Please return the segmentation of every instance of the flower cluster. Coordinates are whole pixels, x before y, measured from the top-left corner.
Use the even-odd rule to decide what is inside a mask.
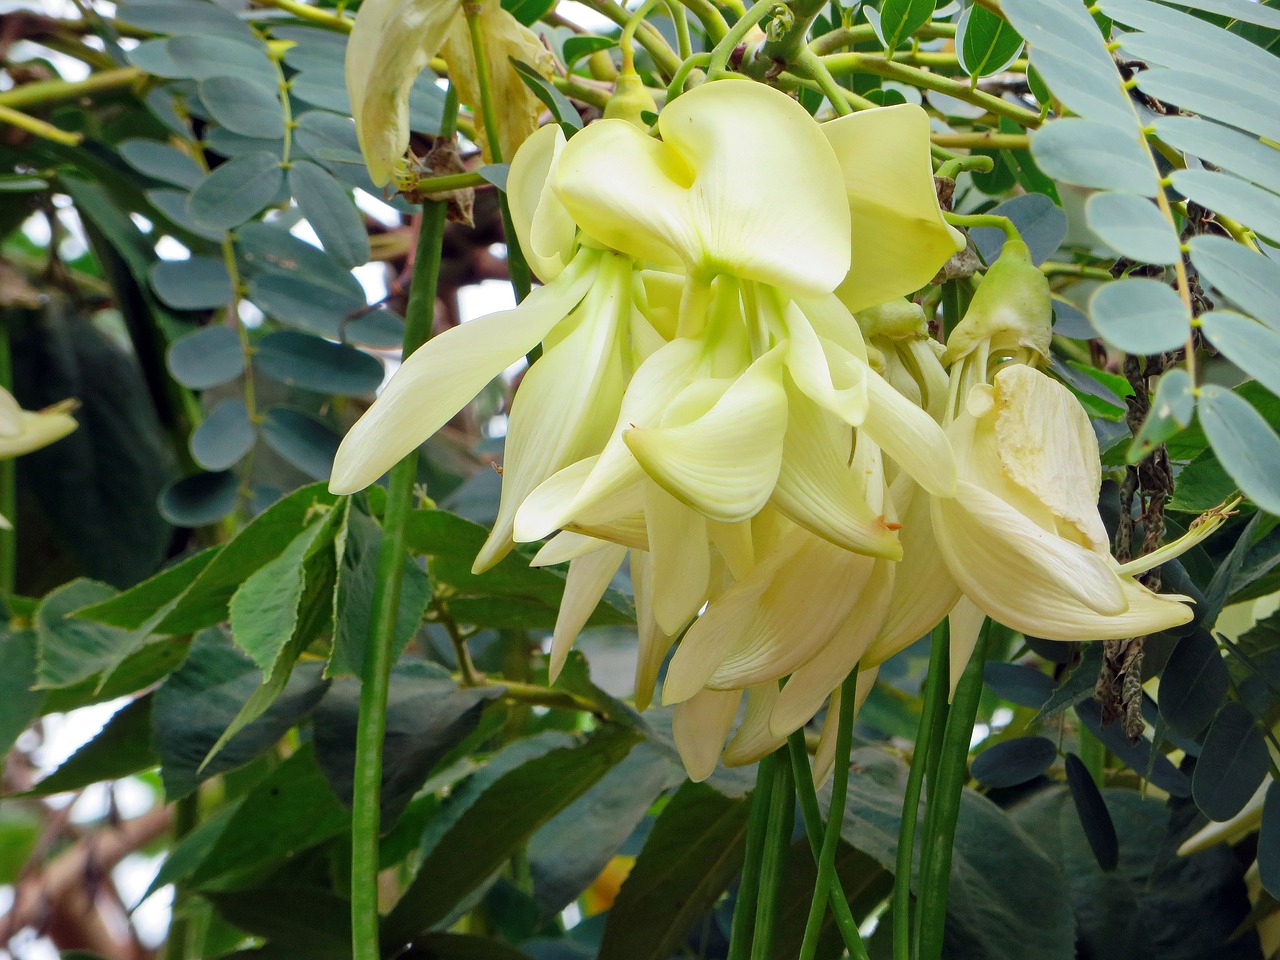
[[[475,566],[485,570],[518,543],[548,539],[534,563],[569,562],[568,584],[550,652],[553,678],[609,582],[628,559],[640,626],[635,701],[647,707],[670,653],[661,699],[674,707],[675,738],[691,777],[705,778],[719,760],[745,764],[765,755],[839,696],[841,681],[857,667],[864,697],[880,663],[953,615],[953,657],[966,661],[983,615],[1034,635],[1073,640],[1128,637],[1183,624],[1192,616],[1183,598],[1153,595],[1111,558],[1098,512],[1099,455],[1089,420],[1068,391],[1034,367],[1048,352],[1049,287],[1018,242],[1010,241],[945,348],[930,337],[922,309],[908,301],[964,243],[939,210],[930,167],[927,115],[912,104],[876,109],[820,124],[792,99],[765,85],[737,80],[706,83],[666,105],[654,137],[624,118],[599,120],[566,142],[557,125],[540,128],[514,157],[507,188],[518,241],[543,284],[518,307],[453,328],[411,356],[339,449],[330,487],[338,493],[360,490],[434,432],[505,368],[541,344],[511,408],[498,518]],[[820,779],[831,763],[834,721],[828,719],[815,766]]]

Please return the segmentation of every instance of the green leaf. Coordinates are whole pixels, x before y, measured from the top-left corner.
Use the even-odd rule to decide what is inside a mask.
[[[880,9],[879,28],[877,32],[886,49],[891,52],[895,50],[917,30],[931,20],[934,11],[935,0],[883,0]]]
[[[1168,502],[1168,508],[1175,511],[1197,514],[1221,504],[1236,494],[1239,488],[1235,481],[1228,475],[1218,459],[1211,450],[1204,450],[1177,474],[1174,497]]]
[[[984,7],[974,4],[963,13],[957,27],[956,48],[960,63],[966,74],[972,77],[982,77],[1001,72],[1017,58],[1023,47],[1023,40],[1010,23]]]
[[[191,883],[201,889],[233,889],[260,870],[317,844],[349,828],[350,817],[330,789],[316,761],[313,745],[304,744],[261,782],[246,796],[192,876]]]
[[[180,595],[194,580],[220,551],[221,547],[211,547],[182,559],[154,576],[119,594],[74,611],[74,616],[126,629],[138,629],[158,611]]]
[[[174,379],[191,389],[202,390],[229,382],[240,376],[244,369],[244,353],[239,338],[234,330],[222,325],[211,325],[194,331],[171,344],[167,353],[167,366]]]
[[[157,499],[157,509],[163,518],[174,525],[195,528],[214,524],[231,514],[238,504],[240,486],[239,477],[228,471],[202,472],[177,479],[166,486]]]
[[[1280,333],[1249,318],[1227,310],[1215,310],[1200,317],[1203,330],[1216,349],[1237,366],[1274,393],[1280,393]]]
[[[1174,730],[1187,736],[1199,737],[1213,718],[1226,695],[1229,685],[1229,675],[1216,642],[1208,630],[1200,629],[1179,640],[1160,676],[1159,695],[1160,715]]]
[[[553,750],[503,775],[470,806],[427,853],[414,879],[383,923],[382,938],[387,945],[403,943],[447,917],[453,905],[496,871],[516,847],[589,788],[626,755],[635,742],[635,733],[622,727],[610,726],[600,729],[581,745]]]
[[[1090,298],[1089,311],[1091,322],[1103,337],[1114,346],[1129,353],[1148,355],[1174,350],[1183,345],[1190,334],[1190,318],[1185,307],[1174,290],[1158,280],[1143,278],[1127,278],[1100,286]]]
[[[532,27],[544,15],[555,6],[555,0],[503,0],[501,6],[510,13],[522,24],[527,27]]]
[[[169,306],[181,310],[202,310],[225,306],[232,301],[234,294],[231,280],[223,260],[219,258],[198,256],[183,260],[156,261],[150,272],[151,285],[160,299]]]
[[[123,630],[78,619],[71,614],[78,609],[114,596],[117,592],[106,584],[86,579],[77,579],[53,591],[44,598],[37,609],[34,621],[38,644],[37,686],[42,688],[65,687],[95,676],[119,663],[123,655],[136,649],[143,639]]]
[[[526,85],[551,112],[553,116],[565,129],[566,136],[570,136],[575,131],[582,128],[582,120],[577,110],[568,99],[537,70],[524,62],[511,58],[511,63]]]
[[[1262,509],[1273,514],[1280,514],[1280,438],[1252,405],[1233,392],[1215,384],[1204,384],[1199,399],[1199,418],[1208,440],[1226,471],[1239,485],[1241,490]]]
[[[1042,708],[1052,695],[1057,685],[1052,677],[1037,669],[1023,664],[989,662],[984,665],[984,684],[986,688],[1008,702],[1037,709]]]
[[[326,250],[345,265],[355,267],[368,261],[370,251],[369,242],[362,217],[347,190],[322,168],[307,161],[298,161],[293,164],[288,173],[289,189]]]
[[[335,165],[352,169],[364,165],[353,123],[347,118],[319,110],[303,112],[297,119],[295,141],[297,148],[332,170]]]
[[[706,784],[689,782],[682,785],[662,811],[608,915],[598,960],[665,960],[678,952],[692,928],[711,909],[742,866],[750,798],[728,798]]]
[[[261,42],[246,44],[223,37],[201,33],[174,37],[167,42],[167,53],[181,71],[182,77],[200,81],[215,77],[236,77],[257,82],[274,90],[278,81],[278,75]]]
[[[27,630],[12,630],[8,625],[0,625],[0,755],[6,755],[17,738],[40,713],[46,696],[43,691],[35,689],[37,664],[37,640],[34,632]]]
[[[166,34],[209,34],[236,39],[243,44],[258,44],[257,37],[248,25],[226,9],[214,3],[199,3],[146,2],[125,4],[115,14],[121,22],[155,33]]]
[[[198,87],[200,99],[214,119],[225,128],[242,136],[273,140],[284,136],[284,123],[282,109],[276,89],[240,76],[220,75],[201,80]]]
[[[562,50],[567,72],[572,73],[574,67],[578,61],[597,52],[614,48],[619,44],[616,38],[586,35],[571,37],[565,40]]]
[[[334,596],[334,624],[333,645],[326,671],[327,676],[362,675],[367,651],[367,640],[373,617],[373,603],[378,573],[378,558],[382,535],[379,526],[361,510],[352,508],[337,538],[339,563]],[[431,586],[427,574],[412,557],[406,556],[393,647],[396,660],[418,630],[431,595]]]
[[[302,71],[293,77],[290,82],[290,94],[295,98],[315,107],[341,115],[350,115],[352,111],[347,93],[345,79],[341,62],[320,67],[311,67]]]
[[[383,363],[376,357],[343,343],[335,343],[322,338],[294,331],[277,331],[266,336],[257,344],[253,360],[256,370],[284,384],[331,396],[368,397],[373,395],[384,379],[385,371]]]
[[[1141,263],[1171,265],[1181,258],[1180,242],[1176,230],[1161,214],[1152,200],[1131,194],[1102,192],[1089,197],[1085,209],[1087,223],[1103,242],[1119,254]]]
[[[275,745],[288,729],[312,711],[328,685],[320,677],[320,663],[306,663],[295,670],[283,694],[261,716],[230,740],[209,764],[202,765],[211,749],[261,683],[261,675],[248,658],[236,650],[220,630],[206,630],[198,634],[185,663],[163,683],[155,695],[152,714],[152,738],[161,760],[161,773],[167,799],[172,800],[189,795],[202,781],[245,764]]]
[[[1117,126],[1111,123],[1075,118],[1050,121],[1032,135],[1031,152],[1041,169],[1056,180],[1081,186],[1153,197],[1159,188],[1156,168],[1141,140],[1139,132],[1131,126]]]
[[[1075,706],[1076,713],[1082,723],[1119,759],[1140,776],[1175,797],[1186,797],[1192,794],[1192,786],[1186,775],[1171,762],[1168,757],[1154,748],[1151,740],[1145,737],[1132,741],[1128,740],[1120,724],[1102,725],[1101,708],[1097,701],[1091,698],[1082,701]]]
[[[350,902],[323,888],[300,886],[273,886],[253,887],[241,890],[205,890],[202,895],[209,900],[222,918],[239,929],[273,943],[285,944],[290,951],[297,951],[299,956],[313,957],[319,960],[345,960],[351,956]]]
[[[1100,644],[1083,644],[1080,648],[1080,660],[1073,670],[1063,678],[1051,695],[1044,703],[1036,718],[1037,722],[1045,720],[1062,711],[1075,706],[1091,696],[1096,686],[1102,663],[1102,649]]]
[[[49,188],[48,182],[38,177],[21,174],[7,174],[0,177],[0,192],[15,193],[39,192]]]
[[[146,139],[130,139],[117,144],[117,150],[126,162],[140,172],[148,176],[185,189],[191,189],[205,174],[193,158],[186,153],[167,143]]]
[[[980,753],[971,764],[970,772],[973,777],[990,787],[997,788],[1011,787],[1028,782],[1043,774],[1057,761],[1057,748],[1053,741],[1036,735],[1011,739],[994,744]]]
[[[422,960],[529,960],[528,955],[500,941],[478,936],[444,932],[432,932],[413,940],[410,950],[411,955]],[[555,960],[544,954],[544,960]]]
[[[95,783],[120,779],[157,766],[160,760],[151,746],[151,718],[152,698],[150,694],[132,701],[113,715],[99,733],[78,749],[55,770],[28,791],[29,796],[43,796],[82,789]]]
[[[224,231],[214,229],[199,223],[192,218],[187,209],[188,191],[175,189],[154,189],[146,191],[146,198],[153,208],[160,214],[161,222],[166,220],[175,227],[191,236],[213,241],[220,241],[224,235]]]
[[[1181,116],[1161,116],[1155,122],[1157,136],[1166,143],[1258,185],[1274,190],[1280,187],[1280,152],[1247,134],[1201,118]]]
[[[1129,463],[1137,462],[1173,436],[1190,425],[1194,413],[1196,396],[1193,382],[1184,368],[1178,367],[1166,371],[1157,383],[1155,396],[1147,419],[1134,439],[1127,456]]]
[[[541,828],[530,841],[527,852],[535,896],[543,916],[554,916],[587,889],[635,830],[660,792],[685,779],[678,759],[651,742],[641,742],[591,789]]]
[[[258,152],[240,156],[226,162],[208,174],[193,191],[187,200],[187,210],[194,219],[208,227],[229,230],[247,221],[275,199],[284,182],[284,174],[280,167],[279,158],[267,152]]]
[[[1280,13],[1252,0],[1176,0],[1177,5],[1193,9],[1221,15],[1228,18],[1262,26],[1275,30],[1280,29]]]
[[[505,192],[507,187],[507,181],[510,168],[510,164],[505,163],[501,164],[484,164],[477,168],[476,172],[501,191]]]
[[[1139,134],[1137,117],[1111,55],[1096,24],[1081,3],[1044,3],[1039,0],[1013,0],[1000,6],[1015,28],[1031,46],[1033,64],[1054,95],[1080,117],[1116,127],[1125,133]]]
[[[308,558],[332,542],[334,512],[330,511],[324,517],[312,522],[291,540],[281,553],[254,572],[239,586],[228,604],[233,642],[248,655],[263,673],[266,680],[271,679],[280,653],[297,629],[306,581],[304,565]]]
[[[1262,189],[1228,174],[1204,170],[1179,170],[1172,173],[1173,187],[1204,207],[1245,224],[1273,240],[1280,240],[1280,196]]]
[[[1209,729],[1192,778],[1193,796],[1197,806],[1210,819],[1218,822],[1229,820],[1237,814],[1256,792],[1269,770],[1269,753],[1264,736],[1247,708],[1235,701],[1229,701],[1220,708]]]
[[[212,471],[226,470],[238,463],[252,448],[256,439],[256,434],[243,399],[232,398],[223,401],[214,408],[191,436],[190,445],[192,456],[200,466]]]
[[[1119,859],[1119,840],[1104,799],[1092,777],[1082,761],[1073,753],[1068,753],[1064,761],[1069,789],[1082,827],[1095,859],[1102,870],[1108,872],[1115,870]]]
[[[1067,216],[1048,196],[1034,193],[1015,197],[999,204],[988,212],[1007,217],[1012,221],[1029,249],[1034,263],[1039,264],[1053,255],[1067,235],[1068,229]],[[993,262],[1003,247],[1005,240],[1004,230],[995,228],[975,228],[969,232],[987,264]]]
[[[486,705],[502,693],[501,685],[460,689],[448,675],[425,663],[409,661],[398,664],[393,670],[386,716],[387,730],[383,748],[383,774],[381,790],[381,820],[387,830],[391,828],[442,758],[476,729]],[[353,677],[334,682],[312,717],[317,760],[332,790],[344,804],[350,805],[354,795],[354,764],[360,685]]]
[[[318,480],[327,480],[332,470],[332,464],[342,437],[328,422],[306,411],[284,406],[273,406],[265,412],[261,428],[263,439],[270,448],[310,478]]]
[[[404,325],[397,319],[388,324],[386,319],[389,315],[366,304],[363,290],[344,268],[338,267],[338,274],[322,279],[313,274],[301,272],[289,274],[272,270],[263,272],[252,278],[249,285],[250,298],[268,315],[281,322],[333,340],[345,340],[380,348],[398,347],[402,339]]]
[[[1261,254],[1226,238],[1209,236],[1192,237],[1189,243],[1192,262],[1201,275],[1245,312],[1280,333],[1280,264]]]
[[[1154,98],[1267,138],[1280,137],[1280,123],[1274,119],[1269,84],[1264,80],[1251,78],[1241,71],[1206,73],[1198,63],[1193,69],[1181,70],[1157,68],[1140,71],[1135,75],[1139,90]],[[1272,78],[1280,72],[1273,69]]]

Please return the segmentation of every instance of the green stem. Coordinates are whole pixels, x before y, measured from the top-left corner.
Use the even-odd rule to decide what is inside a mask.
[[[832,106],[837,115],[847,115],[853,112],[846,96],[846,92],[837,82],[822,60],[806,48],[801,47],[795,57],[795,66],[807,72],[818,85]]]
[[[936,706],[926,738],[927,748],[924,752],[926,803],[924,830],[921,847],[921,870],[931,855],[937,834],[938,804],[934,803],[945,732],[951,708],[948,698],[951,685],[949,656],[949,622],[945,620],[935,630],[932,642],[948,652],[947,656],[941,656],[935,672],[931,661],[931,675],[927,681],[928,688],[935,698]],[[922,934],[923,915],[918,902],[913,924],[912,960],[918,960]],[[944,284],[944,292],[947,287],[959,287],[955,282]],[[918,888],[918,901],[922,902],[920,888]]]
[[[16,537],[16,528],[0,528],[0,604],[6,606],[15,589],[17,544]],[[16,465],[13,457],[0,461],[0,515],[11,524],[16,524]],[[12,392],[13,385],[11,348],[8,322],[0,322],[0,388]]]
[[[677,52],[682,59],[686,59],[693,54],[686,7],[675,0],[664,0],[674,25],[677,38]],[[724,24],[723,18],[708,1],[707,5],[715,16],[719,18],[720,23]],[[723,26],[727,33],[727,23]]]
[[[796,730],[788,739],[788,748],[795,785],[807,838],[816,865],[819,859],[823,838],[822,820],[808,759],[807,749],[803,730]],[[852,960],[868,960],[858,925],[852,913],[839,876],[834,873],[828,897],[833,916]]]
[[[920,889],[921,936],[919,953],[921,960],[940,960],[956,825],[962,798],[973,728],[982,691],[985,651],[993,624],[988,619],[982,628],[976,647],[955,691],[942,744],[942,758],[935,781],[930,783],[930,807],[938,809],[928,855],[922,859]]]
[[[757,897],[760,889],[761,869],[770,816],[771,800],[777,778],[778,759],[776,754],[771,754],[758,763],[756,784],[752,796],[745,846],[744,862],[736,899],[730,934],[730,943],[726,960],[749,960],[752,935],[755,926]]]
[[[406,541],[406,527],[412,508],[412,493],[417,474],[417,450],[397,462],[390,475],[379,555],[372,617],[358,712],[352,819],[352,953],[354,960],[380,960],[378,886],[382,756],[395,628],[398,615]],[[442,250],[447,202],[425,201],[423,208],[405,321],[403,356],[407,358],[430,337]],[[452,136],[457,98],[451,87],[446,103],[443,136]]]
[[[1007,240],[1021,240],[1020,234],[1016,226],[1010,218],[998,215],[988,214],[962,215],[948,212],[944,212],[943,216],[951,225],[969,228],[988,228],[1001,229],[1005,234]]]
[[[622,31],[619,38],[619,45],[621,53],[621,73],[626,74],[635,74],[634,59],[635,33],[639,26],[660,0],[645,0],[642,4],[634,11]]]
[[[21,108],[37,105],[45,106],[77,99],[107,90],[113,90],[128,86],[145,78],[145,74],[140,69],[133,67],[126,67],[93,74],[83,80],[77,81],[50,80],[21,85],[0,93],[0,105],[13,108]]]
[[[684,87],[691,73],[697,68],[707,66],[711,61],[711,52],[702,52],[693,55],[685,60],[674,74],[668,87],[666,100],[668,104],[685,91]]]
[[[680,66],[681,61],[662,35],[652,24],[646,22],[638,29],[636,39],[650,55],[661,73],[665,76],[672,76]],[[618,27],[624,27],[630,17],[630,12],[612,0],[582,0],[585,6],[613,21]]]
[[[750,954],[751,960],[771,960],[773,953],[782,877],[791,842],[795,816],[795,790],[790,765],[785,756],[785,748],[781,748],[773,753],[776,779],[770,796],[768,822],[761,865],[754,931]]]
[[[858,667],[856,665],[842,683],[837,728],[832,791],[825,830],[817,864],[817,879],[800,951],[800,960],[813,960],[817,951],[825,905],[836,881],[835,856],[841,833],[847,797],[852,739],[852,731],[856,707]]]
[[[971,155],[969,156],[955,156],[941,164],[934,174],[939,177],[948,177],[954,179],[960,172],[971,171],[985,173],[990,172],[994,166],[994,162],[991,157],[984,155]]]
[[[935,628],[931,641],[930,659],[925,688],[923,706],[905,792],[899,834],[894,886],[892,898],[893,960],[908,960],[910,951],[911,880],[920,798],[936,720],[941,705],[945,705],[949,654],[946,621]]]
[[[481,111],[488,147],[490,163],[503,163],[499,123],[480,17],[480,5],[468,2],[464,4],[464,13],[467,23],[476,70],[476,77],[481,96]],[[511,217],[506,192],[499,192],[501,218],[506,241],[508,271],[517,304],[521,302],[531,291],[531,273],[520,248]]]
[[[183,912],[178,908],[178,898],[182,888],[179,884],[179,890],[175,892],[173,913],[167,934],[164,952],[164,960],[185,960],[196,955],[191,941],[193,932],[189,921]],[[199,815],[199,795],[197,791],[177,801],[174,806],[174,813],[172,845],[175,846],[194,830],[198,823]]]
[[[707,76],[714,78],[728,72],[727,67],[728,60],[737,45],[743,41],[751,29],[777,9],[783,9],[780,5],[767,0],[757,0],[757,3],[750,8],[743,17],[738,20],[729,31],[714,47]]]

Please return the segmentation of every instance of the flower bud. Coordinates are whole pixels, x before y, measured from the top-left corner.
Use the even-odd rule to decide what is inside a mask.
[[[623,72],[617,79],[614,92],[607,103],[604,112],[604,118],[626,120],[647,132],[650,124],[643,119],[644,112],[652,114],[657,113],[657,105],[639,75],[633,72]]]
[[[964,317],[948,338],[945,362],[949,364],[968,356],[983,342],[988,343],[990,354],[1008,353],[1008,358],[1030,363],[1048,358],[1052,321],[1052,302],[1048,281],[1032,261],[1028,247],[1021,240],[1007,240],[999,257],[987,272]]]

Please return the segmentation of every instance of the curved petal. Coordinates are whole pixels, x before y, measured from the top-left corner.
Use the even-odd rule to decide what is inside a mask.
[[[709,538],[728,568],[735,581],[744,578],[755,564],[755,552],[750,521],[734,523],[724,523],[712,520],[707,524]]]
[[[409,143],[409,90],[421,71],[441,47],[450,28],[461,13],[461,4],[452,0],[370,0],[360,6],[346,47],[345,78],[357,135],[373,184],[381,186],[390,180],[396,163],[404,155]]]
[[[842,682],[844,677],[862,661],[865,653],[876,637],[888,611],[896,564],[882,560],[876,563],[845,622],[818,655],[792,673],[781,690],[769,721],[769,727],[774,736],[785,736],[809,722],[821,707],[822,703]]]
[[[673,735],[676,746],[691,781],[701,782],[711,775],[717,766],[724,743],[735,718],[742,695],[740,691],[727,692],[704,690],[695,697],[677,704],[673,714]]]
[[[16,420],[10,420],[7,426],[14,431],[0,435],[0,460],[21,456],[50,445],[62,439],[77,429],[78,423],[70,411],[76,408],[76,401],[65,401],[40,411],[29,411],[18,408],[15,400],[14,408],[18,410]]]
[[[377,480],[384,472],[442,427],[498,375],[539,343],[580,301],[591,284],[598,253],[581,256],[556,281],[532,292],[520,306],[457,326],[427,342],[404,362],[377,400],[344,437],[335,457],[329,489],[338,494],[357,492]]]
[[[842,190],[840,167],[817,122],[793,99],[763,84],[712,82],[688,92],[662,110],[658,123],[662,141],[656,141],[625,120],[601,120],[576,135],[567,145],[556,173],[556,187],[573,217],[590,236],[638,258],[663,263],[683,263],[700,273],[724,273],[800,291],[823,293],[833,290],[845,275],[849,261],[849,210],[828,200]]]
[[[506,185],[512,224],[516,232],[520,248],[536,276],[546,284],[558,276],[570,259],[576,236],[576,225],[551,187],[550,174],[566,141],[559,124],[551,123],[540,128],[521,145],[511,162]]]
[[[987,615],[1011,628],[1035,636],[1071,640],[1118,639],[1154,633],[1190,622],[1191,608],[1176,597],[1155,594],[1130,579],[1117,576],[1106,559],[1073,542],[1044,531],[1001,500],[973,485],[961,480],[955,500],[934,499],[931,508],[938,544],[953,577],[967,596]]]
[[[949,440],[942,427],[923,410],[904,398],[873,370],[868,369],[866,378],[869,400],[868,411],[861,428],[879,447],[913,479],[928,492],[940,496],[949,496],[955,488],[957,473],[956,460]]]
[[[606,442],[625,387],[622,352],[623,325],[630,308],[631,261],[606,254],[600,260],[593,287],[568,319],[548,338],[544,354],[527,370],[512,405],[506,440],[500,502],[493,528],[475,561],[473,572],[483,572],[501,559],[512,548],[515,516],[520,505],[541,483],[567,465],[599,451]]]
[[[674,636],[660,630],[653,615],[650,585],[651,579],[651,558],[647,552],[632,549],[629,566],[634,594],[637,623],[638,642],[634,699],[637,710],[645,710],[651,703],[659,672],[668,652],[675,640]]]
[[[957,686],[971,657],[986,618],[984,613],[966,597],[962,596],[948,615],[949,625],[949,684],[948,703],[953,697]]]
[[[558,534],[541,547],[528,564],[532,567],[549,566],[568,562],[599,550],[604,544],[600,539],[574,532],[565,531]]]
[[[781,381],[780,354],[774,350],[754,362],[703,416],[680,426],[628,429],[622,437],[645,472],[677,498],[711,519],[732,523],[749,519],[766,503],[778,479],[787,417],[787,400]]]
[[[944,222],[937,198],[930,155],[930,122],[923,108],[911,103],[863,111],[820,125],[839,160],[850,209],[853,240],[850,270],[838,291],[848,308],[858,311],[910,293],[928,284],[951,255],[965,248],[962,238]]]
[[[771,733],[769,719],[779,696],[778,686],[774,683],[766,683],[750,688],[747,692],[747,704],[743,720],[723,751],[723,760],[726,766],[744,766],[758,761],[781,746],[786,741],[786,734],[778,735]]]
[[[570,564],[563,597],[554,630],[549,661],[549,679],[553,684],[561,672],[573,643],[600,601],[627,554],[627,548],[612,544],[605,544],[598,550],[573,560]]]
[[[866,377],[871,371],[865,360],[837,345],[820,337],[798,305],[793,303],[786,306],[783,315],[788,335],[786,364],[789,374],[803,393],[851,426],[859,426],[867,414],[869,403]]]
[[[644,481],[644,506],[652,565],[652,585],[651,604],[658,627],[666,634],[677,635],[706,601],[710,578],[710,555],[705,519],[650,481]]]

